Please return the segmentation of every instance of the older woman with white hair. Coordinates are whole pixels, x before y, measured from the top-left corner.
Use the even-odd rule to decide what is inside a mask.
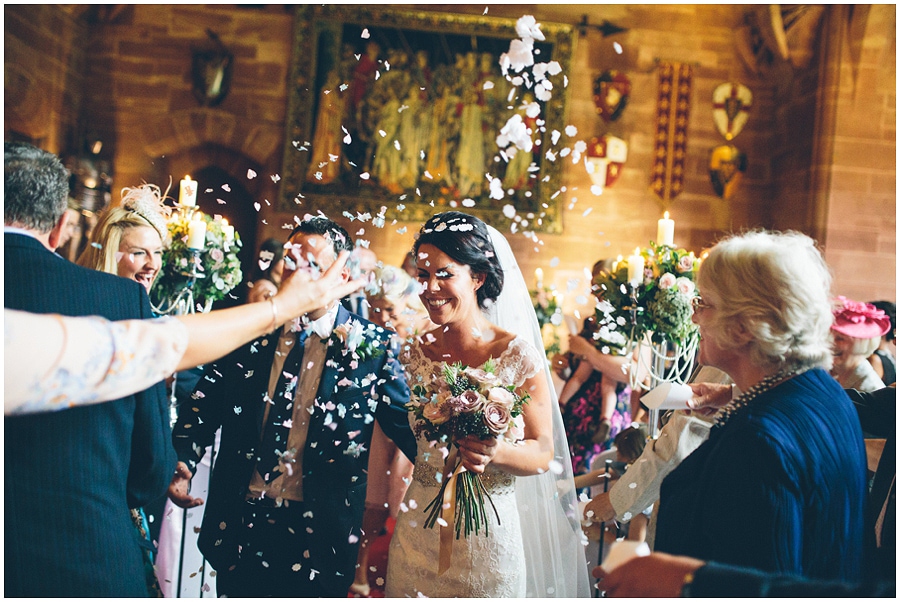
[[[858,419],[848,396],[827,370],[831,367],[830,329],[832,322],[829,270],[811,238],[799,233],[774,233],[757,231],[724,239],[712,249],[700,268],[694,318],[701,332],[699,363],[716,367],[727,373],[742,392],[718,417],[707,441],[689,456],[665,479],[661,488],[655,550],[810,578],[856,581],[861,578],[866,490],[866,455]]]

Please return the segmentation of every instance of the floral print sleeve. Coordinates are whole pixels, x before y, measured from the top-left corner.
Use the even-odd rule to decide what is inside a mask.
[[[112,322],[98,317],[66,317],[55,315],[39,315],[5,309],[4,405],[6,415],[52,411],[119,398],[145,389],[174,372],[187,347],[188,339],[186,327],[176,318]]]

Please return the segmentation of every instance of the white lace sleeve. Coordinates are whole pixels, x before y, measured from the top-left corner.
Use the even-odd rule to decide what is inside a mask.
[[[510,344],[498,363],[497,371],[501,381],[519,387],[528,379],[534,376],[543,368],[544,358],[533,345],[521,337],[517,337]]]
[[[97,317],[66,317],[55,315],[40,315],[5,309],[4,399],[5,415],[51,411],[120,398],[145,389],[174,372],[187,347],[188,337],[186,327],[175,318],[113,322]]]

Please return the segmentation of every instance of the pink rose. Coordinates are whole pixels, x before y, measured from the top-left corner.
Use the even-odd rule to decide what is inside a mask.
[[[494,402],[502,404],[509,408],[512,408],[515,401],[515,397],[508,389],[501,387],[492,387],[488,393],[487,398],[489,402]]]
[[[670,288],[675,285],[676,281],[675,275],[671,273],[665,273],[659,280],[659,288],[665,290]]]
[[[694,261],[694,257],[690,255],[686,255],[680,258],[676,270],[681,273],[689,272],[693,270]]]
[[[493,434],[498,435],[505,433],[508,429],[512,419],[510,409],[501,403],[493,402],[489,402],[484,406],[483,419],[484,423]]]
[[[680,293],[687,295],[693,295],[695,288],[694,282],[687,278],[681,277],[676,280],[676,285]]]
[[[477,411],[484,407],[486,399],[476,391],[468,390],[461,394],[450,399],[450,404],[454,411],[461,413],[472,413]]]

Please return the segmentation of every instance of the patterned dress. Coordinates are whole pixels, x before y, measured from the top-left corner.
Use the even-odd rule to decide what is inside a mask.
[[[610,448],[612,441],[617,434],[631,424],[630,407],[630,389],[622,383],[617,388],[617,396],[616,407],[611,419],[611,426],[607,440],[601,443],[594,443],[593,438],[601,419],[601,385],[603,373],[595,370],[563,408],[563,417],[573,465],[573,472],[577,474],[588,472],[591,460],[596,455]]]

